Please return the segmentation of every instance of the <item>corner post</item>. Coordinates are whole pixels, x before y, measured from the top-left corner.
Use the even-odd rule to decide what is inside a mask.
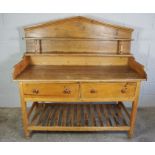
[[[28,129],[28,122],[27,107],[26,102],[24,98],[23,89],[23,83],[21,82],[20,81],[19,86],[20,91],[21,105],[22,117],[24,132],[26,138],[27,136],[27,139],[30,135],[30,131]]]
[[[132,103],[132,109],[130,117],[130,129],[128,133],[128,137],[131,138],[133,135],[134,129],[136,118],[138,104],[140,89],[140,82],[137,82],[136,92],[134,101]]]

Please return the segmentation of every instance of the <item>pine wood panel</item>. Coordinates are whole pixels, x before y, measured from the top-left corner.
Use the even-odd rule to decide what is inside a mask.
[[[119,82],[121,83],[82,83],[81,86],[81,96],[83,101],[90,101],[91,98],[91,101],[96,101],[94,100],[100,101],[98,100],[102,101],[107,99],[113,101],[119,101],[121,99],[133,100],[133,99],[135,96],[136,87],[136,83],[123,83]]]
[[[61,52],[80,52],[111,53],[120,53],[118,46],[119,46],[119,41],[116,40],[118,39],[122,40],[125,39],[129,39],[120,46],[123,46],[121,53],[130,53],[130,41],[131,37],[132,29],[127,28],[118,26],[113,26],[109,24],[100,22],[90,19],[83,17],[73,17],[75,18],[71,18],[54,22],[45,23],[41,25],[29,27],[25,28],[26,44],[26,50],[30,52],[41,53],[54,51]]]
[[[30,58],[28,55],[27,57],[23,57],[23,58],[19,63],[14,66],[13,77],[14,78],[16,78],[20,73],[21,75],[21,71],[22,73],[28,66],[29,64],[30,66]]]
[[[70,55],[64,56],[50,56],[36,55],[34,56],[35,55],[31,56],[31,64],[34,65],[62,65],[79,66],[89,66],[87,65],[95,66],[99,66],[97,65],[104,66],[110,65],[111,66],[115,65],[116,66],[127,65],[128,63],[128,58],[124,57],[111,57],[113,56],[105,57],[100,57],[96,56],[90,57],[76,56],[78,55],[72,56],[68,56]]]
[[[28,26],[24,28],[26,37],[58,37],[56,38],[64,37],[83,38],[101,38],[106,36],[119,37],[124,38],[128,38],[133,30],[133,29],[121,26],[95,20],[84,17],[77,16],[77,17],[68,18],[55,21],[52,21],[44,23],[38,24],[39,25]]]
[[[63,56],[68,57],[72,56],[77,57],[86,57],[84,56],[91,57],[98,57],[102,56],[103,57],[108,57],[106,58],[111,57],[122,57],[120,58],[124,57],[128,58],[126,57],[132,57],[132,54],[128,53],[127,54],[125,53],[118,54],[112,53],[106,53],[108,52],[104,53],[86,52],[62,52],[64,51],[59,52],[53,51],[51,52],[37,53],[27,51],[24,55],[25,56],[29,56],[33,57],[32,56],[34,57],[39,56],[43,57],[44,56],[51,56],[49,57],[56,56],[61,56],[65,57]]]
[[[122,54],[130,54],[130,40],[122,41],[113,40],[109,41],[97,41],[99,40],[87,41],[88,40],[81,41],[75,40],[77,41],[71,40],[72,41],[64,40],[57,41],[53,40],[36,40],[28,40],[26,41],[27,49],[25,49],[29,52],[37,54],[38,53],[49,53],[51,54],[57,52],[58,54],[62,52],[65,54],[70,53],[72,53],[71,54],[76,52],[81,53],[88,53],[109,54],[117,54],[115,53]],[[122,47],[119,51],[118,48],[119,46],[123,46]]]
[[[49,96],[57,98],[61,97],[64,98],[78,98],[79,94],[79,86],[78,84],[70,83],[69,84],[63,83],[65,84],[61,83],[56,84],[58,83],[49,84],[51,83],[25,83],[27,84],[23,84],[23,91],[25,95],[43,96]]]
[[[79,51],[77,52],[81,53],[85,52],[98,53],[117,53],[117,49],[118,43],[117,41],[100,41],[100,44],[98,43],[99,41],[90,41],[92,42],[85,40],[87,41],[58,41],[42,40],[41,43],[41,51],[43,54],[46,50],[47,54],[49,52],[56,51],[58,53],[63,51],[64,53],[67,52],[67,53],[69,52],[71,53]],[[36,42],[32,40],[28,40],[27,43],[27,51],[32,52],[37,52],[36,47],[35,49],[36,43]],[[123,53],[129,53],[129,50],[124,48],[126,47],[124,45]]]
[[[26,69],[18,76],[14,79],[16,80],[36,82],[37,81],[48,81],[61,82],[65,81],[65,82],[69,81],[71,82],[88,81],[86,82],[93,81],[91,82],[100,81],[132,81],[144,79],[145,78],[141,76],[136,72],[132,69],[127,66],[49,66],[44,65],[38,66],[40,65],[33,65],[35,66],[30,66]]]
[[[144,66],[139,63],[135,61],[134,57],[130,57],[132,58],[129,58],[129,62],[128,63],[129,67],[136,71],[138,74],[139,72],[139,76],[140,75],[146,79],[147,79],[147,75],[145,71],[144,70]]]

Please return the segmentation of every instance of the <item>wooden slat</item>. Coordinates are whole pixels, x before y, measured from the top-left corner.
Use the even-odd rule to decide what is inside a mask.
[[[123,123],[121,124],[122,126],[126,126],[127,124],[126,120],[124,119],[122,112],[121,112],[121,107],[119,107],[119,105],[116,106],[115,109],[118,112],[119,119]],[[119,104],[119,103],[118,103]]]
[[[28,130],[45,131],[129,131],[130,129],[130,127],[129,126],[113,127],[109,126],[111,127],[91,127],[93,126],[89,127],[55,127],[57,126],[53,127],[50,127],[46,126],[48,127],[38,126],[30,126],[29,125]]]
[[[81,105],[78,105],[77,103],[77,126],[81,126]]]
[[[107,105],[105,105],[107,111],[110,124],[110,126],[115,126],[115,122],[111,113],[110,108],[108,103]]]
[[[61,124],[62,126],[66,126],[67,114],[67,105],[63,105],[62,114],[62,120]]]
[[[109,115],[111,119],[112,125],[114,126],[118,126],[119,123],[118,123],[117,119],[113,110],[113,108],[111,104],[108,105],[108,110],[110,114]]]
[[[47,107],[44,120],[42,120],[42,126],[47,126],[48,124],[48,120],[49,114],[51,111],[51,105],[47,105]]]
[[[48,106],[45,104],[44,105],[42,112],[40,116],[37,124],[40,125],[42,124],[42,122],[44,119],[46,115],[46,111]]]
[[[84,122],[85,126],[88,126],[89,122],[88,124],[89,119],[88,115],[88,111],[87,106],[89,105],[83,105],[84,111]]]
[[[37,103],[35,102],[34,101],[29,111],[27,117],[28,115],[28,120],[31,114],[34,109],[35,108],[36,108]]]
[[[34,124],[35,122],[38,118],[41,111],[43,107],[42,108],[42,104],[38,104],[38,106],[34,115],[31,120],[31,124],[35,125]]]
[[[61,105],[57,105],[57,109],[56,110],[53,118],[54,120],[54,124],[52,125],[56,126],[60,125],[58,124],[59,122],[59,118],[62,106],[61,108]]]
[[[112,105],[112,108],[114,109],[112,109],[114,113],[117,123],[117,126],[121,126],[123,124],[121,116],[117,108],[118,105]]]
[[[130,115],[127,110],[123,103],[121,102],[119,102],[119,103],[121,107],[121,109],[122,107],[128,117],[130,120]]]
[[[51,125],[51,121],[53,117],[57,107],[55,106],[57,105],[53,105],[52,104],[51,109],[48,116],[47,121],[47,126],[50,126]]]
[[[89,104],[90,108],[91,122],[92,126],[96,126],[96,121],[94,112],[94,108],[93,104]]]
[[[101,103],[100,105],[99,103],[99,107],[101,112],[103,123],[104,126],[107,126],[107,119],[105,115],[104,108]]]
[[[59,117],[58,119],[59,115],[59,109],[61,105],[55,105],[55,108],[53,114],[51,118],[51,126],[57,126],[58,121]]]
[[[125,125],[129,125],[128,121],[129,122],[129,119],[128,116],[126,114],[123,109],[120,103],[118,104],[118,107],[117,107],[119,109],[120,113],[121,113],[123,120],[123,121]],[[127,119],[126,118],[127,118]],[[128,120],[127,119],[128,119]]]
[[[73,126],[74,126],[74,105],[69,105],[71,106],[70,109],[70,125]]]
[[[67,122],[66,126],[70,126],[70,107],[71,106],[67,105]]]
[[[107,110],[106,105],[103,105],[102,103],[102,108],[104,115],[106,119],[106,126],[110,126],[110,121]]]
[[[100,124],[100,126],[104,126],[102,118],[102,115],[101,110],[99,105],[97,103],[96,108],[97,112]]]
[[[49,126],[50,125],[50,121],[51,119],[50,118],[52,117],[52,113],[53,111],[51,107],[50,106],[49,114],[48,112],[47,122],[46,126]]]
[[[109,110],[110,110],[112,115],[115,122],[115,125],[118,126],[119,126],[119,120],[117,115],[116,114],[116,110],[115,112],[114,107],[117,105],[112,105],[114,104],[110,105],[108,106],[110,106]]]

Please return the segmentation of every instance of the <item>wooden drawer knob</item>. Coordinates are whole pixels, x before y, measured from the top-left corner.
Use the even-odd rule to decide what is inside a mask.
[[[124,93],[122,94],[126,93],[126,89],[121,89],[121,93]]]
[[[91,89],[90,92],[92,94],[96,93],[98,92],[94,89]]]
[[[33,94],[38,94],[39,92],[39,90],[38,89],[34,89],[32,90]]]
[[[66,94],[71,94],[71,90],[67,88],[65,89],[64,89],[63,93]]]
[[[127,87],[125,87],[121,89],[121,93],[123,93],[123,94],[127,92]]]
[[[127,92],[127,87],[128,83],[127,82],[121,90],[121,94],[122,92],[123,94]]]

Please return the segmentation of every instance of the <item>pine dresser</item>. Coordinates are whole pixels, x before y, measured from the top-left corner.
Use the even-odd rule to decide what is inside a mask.
[[[128,133],[128,137],[132,137],[135,123],[139,95],[140,93],[140,84],[142,80],[146,80],[146,74],[142,65],[136,61],[130,51],[133,29],[122,26],[119,26],[79,16],[55,21],[51,21],[27,27],[24,28],[24,37],[26,48],[25,54],[20,62],[14,66],[13,79],[19,83],[20,94],[21,98],[21,107],[24,132],[26,137],[29,137],[33,131],[89,131],[120,131]],[[127,103],[131,108],[126,108]]]

